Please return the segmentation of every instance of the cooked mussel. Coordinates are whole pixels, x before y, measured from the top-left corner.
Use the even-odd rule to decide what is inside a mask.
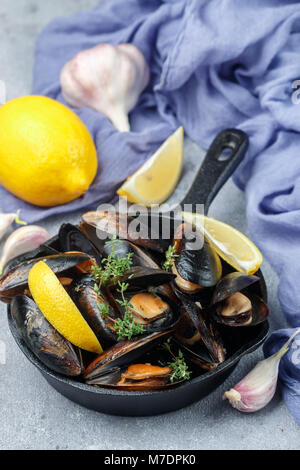
[[[156,287],[157,295],[162,294],[169,298],[176,303],[177,301],[173,291],[169,284],[172,279],[174,279],[175,275],[171,273],[162,270],[155,260],[141,248],[125,240],[112,240],[110,243],[106,244],[102,253],[105,259],[110,255],[113,248],[115,257],[125,258],[130,252],[132,255],[132,267],[128,276],[126,273],[127,282],[132,286],[148,287],[149,286]],[[130,281],[129,277],[132,277],[132,281]]]
[[[62,225],[59,231],[59,241],[63,252],[68,252],[77,251],[82,252],[88,254],[95,259],[97,263],[101,263],[102,255],[101,257],[100,253],[89,239],[85,235],[79,228],[69,223]]]
[[[117,383],[117,388],[122,390],[138,390],[142,391],[151,390],[156,390],[164,388],[170,381],[170,374],[172,373],[172,369],[168,367],[155,366],[150,364],[132,364],[121,374],[121,378]]]
[[[90,263],[91,259],[88,254],[73,252],[75,253],[68,253],[49,256],[26,261],[14,267],[4,275],[0,281],[0,300],[8,302],[16,296],[23,295],[28,286],[28,276],[33,265],[40,261],[46,262],[51,269],[58,275],[78,266],[83,266],[87,263]]]
[[[91,237],[91,231],[97,231],[100,239],[105,240],[105,234],[107,234],[107,238],[111,238],[111,236],[117,236],[121,239],[129,240],[130,241],[145,248],[162,253],[168,248],[168,241],[157,238],[157,240],[149,231],[149,226],[140,220],[121,213],[106,211],[93,211],[85,213],[82,217],[82,222],[81,227],[84,226],[83,230],[85,230]]]
[[[87,275],[73,282],[71,288],[71,294],[74,301],[85,319],[97,337],[102,346],[106,348],[116,343],[118,336],[114,329],[114,322],[118,317],[117,313],[110,304],[103,291],[95,291],[94,284],[95,284],[91,277]],[[105,306],[108,310],[107,314],[103,315],[100,309],[100,305]]]
[[[91,383],[96,378],[102,377],[113,369],[131,364],[148,351],[154,348],[170,335],[170,331],[166,331],[164,332],[154,333],[148,336],[141,337],[135,340],[127,341],[123,341],[118,343],[105,351],[88,366],[84,374],[84,377],[87,383]]]
[[[155,332],[161,332],[173,328],[179,319],[179,310],[177,305],[171,301],[171,299],[161,294],[159,295],[152,293],[150,288],[150,291],[145,290],[136,292],[126,292],[124,296],[125,300],[129,303],[130,308],[129,309],[134,321],[139,324],[142,325],[147,334]],[[121,318],[125,315],[125,307],[120,303],[122,299],[120,292],[113,290],[107,290],[108,296],[110,302],[115,308],[119,310]]]
[[[206,318],[204,313],[198,304],[182,296],[181,301],[182,301],[181,314],[180,319],[176,327],[175,337],[177,341],[182,347],[184,354],[194,363],[205,369],[212,370],[225,360],[226,356],[226,351],[220,338],[216,328],[209,318]]]
[[[253,326],[265,321],[269,314],[268,307],[262,298],[256,294],[254,290],[251,286],[259,282],[260,278],[256,276],[253,276],[237,272],[227,274],[217,285],[213,297],[212,302],[215,307],[215,320],[229,326]]]
[[[232,295],[245,289],[258,282],[259,282],[260,278],[258,276],[250,275],[239,272],[231,272],[225,276],[219,281],[215,287],[214,292],[212,298],[212,304],[216,304],[226,299]]]
[[[108,257],[113,251],[115,257],[123,258],[127,257],[128,253],[132,255],[132,266],[140,266],[151,267],[155,269],[159,268],[158,264],[154,261],[152,257],[144,250],[133,243],[127,240],[111,239],[106,239],[104,240],[98,237],[95,228],[84,223],[80,223],[79,226],[80,231],[90,240],[99,252],[100,252],[104,259]]]
[[[77,376],[81,374],[82,370],[79,358],[78,358],[72,345],[55,330],[43,315],[33,300],[25,296],[20,296],[13,299],[10,310],[16,327],[21,337],[28,347],[38,358],[42,362],[50,369],[61,374],[68,376]]]
[[[222,274],[222,266],[221,261],[218,255],[207,239],[203,237],[199,230],[190,224],[184,223],[178,227],[176,232],[173,245],[177,254],[173,268],[173,273],[177,275],[175,282],[178,288],[187,293],[194,293],[204,288],[212,287],[217,284]],[[201,244],[201,240],[203,241],[201,249],[198,244]]]
[[[168,283],[175,279],[175,275],[166,271],[159,269],[141,266],[134,266],[128,270],[120,281],[128,283],[129,289],[138,288],[146,288],[150,286],[157,287]]]
[[[167,366],[160,366],[142,363],[140,364],[132,364],[126,369],[119,368],[117,367],[113,369],[106,374],[89,380],[89,385],[97,385],[105,388],[109,388],[127,391],[141,391],[162,390],[173,387],[184,381],[182,380],[174,380],[174,382],[170,382],[170,376],[172,372],[171,368]]]
[[[217,312],[216,320],[226,325],[235,327],[248,326],[253,326],[263,322],[266,320],[269,314],[269,309],[265,302],[259,297],[254,294],[243,294],[238,292],[234,294],[218,304],[216,307],[216,314]]]

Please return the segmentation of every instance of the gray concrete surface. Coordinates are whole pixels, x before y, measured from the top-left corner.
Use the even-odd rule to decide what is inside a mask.
[[[278,394],[267,408],[254,415],[240,414],[222,400],[222,394],[244,376],[262,356],[261,350],[243,359],[233,375],[216,391],[204,400],[178,412],[150,418],[118,418],[92,412],[72,403],[50,388],[44,380],[19,351],[9,333],[6,318],[6,307],[2,304],[0,308],[0,341],[5,342],[7,350],[6,365],[0,365],[0,449],[151,449],[300,449],[300,432]],[[37,34],[51,19],[59,15],[66,15],[78,10],[92,8],[98,0],[53,0],[49,2],[34,0],[1,0],[0,7],[0,80],[6,81],[9,99],[30,93],[34,42]],[[247,226],[244,213],[245,206],[243,194],[229,181],[212,206],[211,215],[227,222],[247,233]],[[272,329],[286,326],[276,298],[277,278],[268,264],[264,263],[263,268],[269,291]],[[51,233],[55,234],[61,222],[60,218],[53,218],[44,224]],[[76,222],[80,214],[75,214],[67,218],[72,222]]]

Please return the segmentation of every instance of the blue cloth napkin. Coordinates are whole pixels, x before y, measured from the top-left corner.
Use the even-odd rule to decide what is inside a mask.
[[[55,213],[64,213],[79,209],[95,208],[100,203],[112,199],[116,189],[126,177],[136,170],[179,125],[183,125],[186,133],[203,147],[208,146],[217,132],[227,127],[239,127],[250,136],[250,150],[234,177],[236,184],[246,192],[248,221],[252,237],[273,265],[280,278],[279,296],[282,307],[291,325],[295,327],[300,325],[300,291],[297,283],[300,278],[300,106],[295,104],[298,100],[297,90],[292,88],[293,81],[300,78],[300,15],[299,2],[290,0],[252,0],[248,2],[237,0],[126,0],[102,1],[93,11],[55,20],[42,33],[37,42],[34,78],[34,93],[46,95],[63,102],[59,80],[60,72],[65,63],[81,50],[105,42],[113,44],[131,42],[142,51],[151,68],[151,84],[142,96],[138,106],[131,115],[132,132],[121,134],[116,131],[105,116],[88,109],[81,109],[77,112],[90,130],[99,151],[100,171],[90,191],[77,201],[58,208],[44,209],[30,206],[21,202],[0,188],[1,207],[7,211],[22,208],[22,218],[35,222]],[[280,373],[290,367],[290,375],[296,379],[297,373],[287,355]],[[272,336],[278,341],[285,337],[285,331]],[[294,415],[297,402],[291,400],[289,406]]]
[[[279,368],[279,380],[282,390],[283,397],[288,408],[293,415],[298,425],[300,425],[300,334],[298,334],[291,344],[289,350],[281,360]],[[284,330],[279,330],[272,334],[272,335],[264,345],[263,349],[266,356],[269,356],[275,353],[284,345],[294,332],[291,328]]]

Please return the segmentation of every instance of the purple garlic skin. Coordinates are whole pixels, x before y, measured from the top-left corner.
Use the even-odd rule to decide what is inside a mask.
[[[19,212],[15,213],[1,213],[0,216],[0,240],[3,238],[7,231],[9,229],[13,222],[16,222],[17,224],[26,225],[26,222],[21,221],[19,218]]]
[[[300,333],[300,329],[298,329],[289,339],[278,352],[264,360],[259,362],[249,374],[235,386],[224,394],[224,398],[227,398],[232,406],[238,410],[245,413],[250,413],[258,411],[265,407],[273,398],[276,390],[278,379],[279,364],[281,359],[286,353],[292,340]]]
[[[122,44],[115,46],[108,44],[99,44],[91,49],[85,50],[76,55],[72,60],[65,65],[61,73],[61,85],[64,98],[69,105],[78,108],[86,106],[106,115],[120,132],[130,132],[128,114],[136,105],[142,92],[148,85],[150,78],[149,68],[142,53],[134,46],[130,44]]]
[[[224,397],[227,398],[232,406],[242,412],[249,413],[257,411],[265,407],[273,398],[277,387],[278,374],[279,360],[272,364],[269,358],[264,361],[259,362],[249,374],[233,388],[224,394]]]

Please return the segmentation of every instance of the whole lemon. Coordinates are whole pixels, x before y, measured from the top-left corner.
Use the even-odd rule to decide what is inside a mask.
[[[35,205],[47,207],[65,204],[79,197],[86,192],[95,178],[98,164],[96,148],[88,130],[78,116],[65,106],[52,99],[40,96],[27,96],[10,101],[0,108],[0,183],[13,194],[27,202]]]

